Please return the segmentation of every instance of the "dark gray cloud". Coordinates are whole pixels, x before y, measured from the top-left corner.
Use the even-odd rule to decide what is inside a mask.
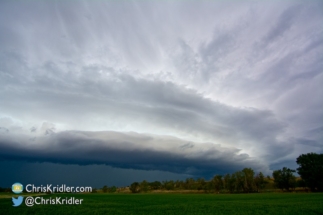
[[[254,158],[250,158],[247,154],[241,154],[239,149],[222,147],[220,144],[190,142],[176,138],[164,136],[155,136],[135,133],[103,132],[66,131],[38,137],[32,140],[27,140],[25,136],[2,134],[0,140],[1,156],[3,159],[36,162],[48,162],[66,164],[91,165],[96,164],[105,164],[113,167],[130,169],[153,170],[157,170],[198,176],[201,175],[209,177],[217,173],[225,173],[234,171],[248,166],[258,170],[267,171],[266,166],[257,162]]]
[[[105,165],[70,165],[54,163],[49,163],[45,162],[41,163],[37,162],[13,161],[8,160],[4,161],[0,161],[0,169],[8,174],[7,176],[2,178],[1,183],[1,187],[11,187],[12,183],[19,181],[21,183],[25,185],[28,184],[34,184],[37,186],[48,184],[58,185],[65,184],[68,186],[91,186],[94,188],[101,188],[105,185],[110,186],[128,186],[135,181],[139,181],[140,182],[144,180],[152,182],[152,181],[175,180],[183,180],[193,176],[189,175],[178,174],[162,171],[151,171],[128,169],[115,168]]]

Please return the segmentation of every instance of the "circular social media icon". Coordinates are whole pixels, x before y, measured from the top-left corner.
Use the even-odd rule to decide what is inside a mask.
[[[14,183],[12,186],[12,192],[18,194],[23,192],[23,185],[20,183]]]

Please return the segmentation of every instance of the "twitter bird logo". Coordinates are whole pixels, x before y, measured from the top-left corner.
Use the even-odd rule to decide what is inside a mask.
[[[13,206],[16,207],[21,205],[23,201],[23,196],[19,196],[17,199],[13,197],[12,198]]]

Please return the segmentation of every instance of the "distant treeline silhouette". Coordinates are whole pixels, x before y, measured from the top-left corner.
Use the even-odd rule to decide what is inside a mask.
[[[145,180],[141,182],[135,182],[131,184],[129,188],[132,193],[147,192],[155,190],[195,190],[207,192],[226,193],[247,193],[258,192],[264,189],[265,187],[278,188],[284,191],[289,191],[293,190],[297,187],[299,187],[313,191],[323,191],[323,154],[310,153],[301,155],[295,160],[299,166],[297,169],[300,178],[296,178],[294,175],[295,170],[285,167],[281,169],[273,171],[272,178],[269,176],[265,177],[262,172],[255,174],[254,170],[250,168],[245,168],[242,170],[231,174],[221,175],[215,175],[211,180],[207,181],[203,178],[196,179],[189,178],[184,181],[178,180],[148,182]]]

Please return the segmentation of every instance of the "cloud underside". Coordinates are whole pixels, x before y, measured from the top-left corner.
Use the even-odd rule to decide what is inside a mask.
[[[66,131],[65,132],[53,133],[46,136],[38,137],[26,141],[26,136],[14,137],[8,134],[2,134],[0,140],[0,155],[3,159],[14,160],[20,160],[34,162],[48,162],[66,164],[91,165],[92,164],[105,164],[114,167],[130,169],[153,170],[157,170],[201,176],[211,176],[215,174],[223,174],[238,170],[245,167],[251,167],[259,171],[267,170],[266,166],[261,164],[246,154],[241,154],[239,149],[233,148],[226,148],[216,144],[208,143],[195,143],[168,136],[160,136],[144,134],[112,132],[108,131],[102,132]]]

